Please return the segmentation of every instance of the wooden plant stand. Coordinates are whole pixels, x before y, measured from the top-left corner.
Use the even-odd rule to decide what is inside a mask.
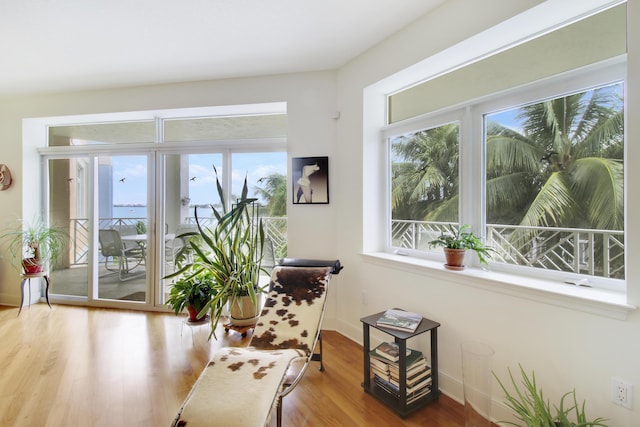
[[[248,331],[255,328],[256,324],[245,325],[241,326],[233,324],[229,322],[224,324],[225,333],[229,333],[229,330],[233,330],[239,333],[240,333],[243,338],[247,336]]]

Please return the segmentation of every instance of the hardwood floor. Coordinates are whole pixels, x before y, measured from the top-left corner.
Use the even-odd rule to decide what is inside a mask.
[[[250,340],[232,332],[226,335],[222,329],[217,332],[219,340],[207,341],[208,326],[189,326],[172,314],[152,313],[55,305],[51,311],[46,304],[37,304],[23,309],[21,316],[16,318],[18,308],[0,307],[0,426],[26,427],[91,426],[109,427],[132,426],[169,426],[181,404],[212,353],[220,346],[243,346]],[[423,408],[404,420],[362,390],[362,347],[334,331],[324,331],[325,372],[319,372],[317,366],[311,366],[299,386],[283,401],[283,426],[409,426],[456,427],[464,425],[463,407],[443,394],[438,401]],[[268,426],[276,426],[275,415]]]

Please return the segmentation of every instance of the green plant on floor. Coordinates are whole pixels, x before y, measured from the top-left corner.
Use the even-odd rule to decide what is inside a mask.
[[[204,271],[194,274],[185,273],[173,282],[171,286],[169,296],[165,303],[172,308],[176,315],[180,314],[183,310],[188,309],[190,316],[190,321],[196,321],[202,319],[206,314],[206,307],[208,303],[215,295],[217,290],[212,277],[208,272]]]
[[[198,275],[204,272],[211,275],[216,291],[203,310],[208,310],[211,317],[212,328],[210,336],[215,336],[215,330],[225,307],[229,303],[231,311],[234,305],[240,306],[238,301],[243,297],[249,297],[255,310],[259,307],[259,295],[264,292],[259,283],[260,272],[268,274],[262,267],[263,250],[265,238],[262,220],[256,221],[257,211],[256,199],[248,198],[248,185],[245,177],[241,196],[233,207],[229,209],[215,168],[218,197],[222,206],[222,212],[211,206],[217,222],[215,226],[207,229],[202,225],[195,210],[198,235],[196,239],[190,239],[188,245],[194,254],[192,262],[185,262],[181,268],[166,278],[176,277],[186,274]]]
[[[565,393],[562,397],[558,406],[551,407],[549,401],[544,397],[542,389],[538,387],[534,373],[529,377],[520,364],[523,389],[516,382],[510,369],[508,369],[510,380],[515,391],[512,395],[494,372],[493,374],[506,396],[506,404],[514,413],[518,419],[525,423],[521,426],[532,427],[607,427],[603,418],[597,418],[589,422],[585,413],[585,401],[580,406],[577,400],[575,390]],[[565,407],[565,401],[569,397],[569,407]],[[510,422],[503,422],[514,426],[522,425]]]

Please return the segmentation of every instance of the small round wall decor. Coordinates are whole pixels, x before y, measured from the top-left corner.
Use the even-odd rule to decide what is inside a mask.
[[[0,164],[0,191],[4,191],[8,189],[11,185],[12,183],[12,179],[10,171],[8,167],[4,164]]]

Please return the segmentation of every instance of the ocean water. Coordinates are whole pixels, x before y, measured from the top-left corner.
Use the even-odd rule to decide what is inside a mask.
[[[147,206],[113,206],[113,217],[118,218],[147,218]]]
[[[147,206],[113,206],[113,217],[118,218],[138,218],[145,219],[147,216]],[[208,218],[212,216],[212,212],[211,208],[198,207],[198,216],[201,218]],[[189,213],[189,217],[194,217],[194,206],[190,206]]]

